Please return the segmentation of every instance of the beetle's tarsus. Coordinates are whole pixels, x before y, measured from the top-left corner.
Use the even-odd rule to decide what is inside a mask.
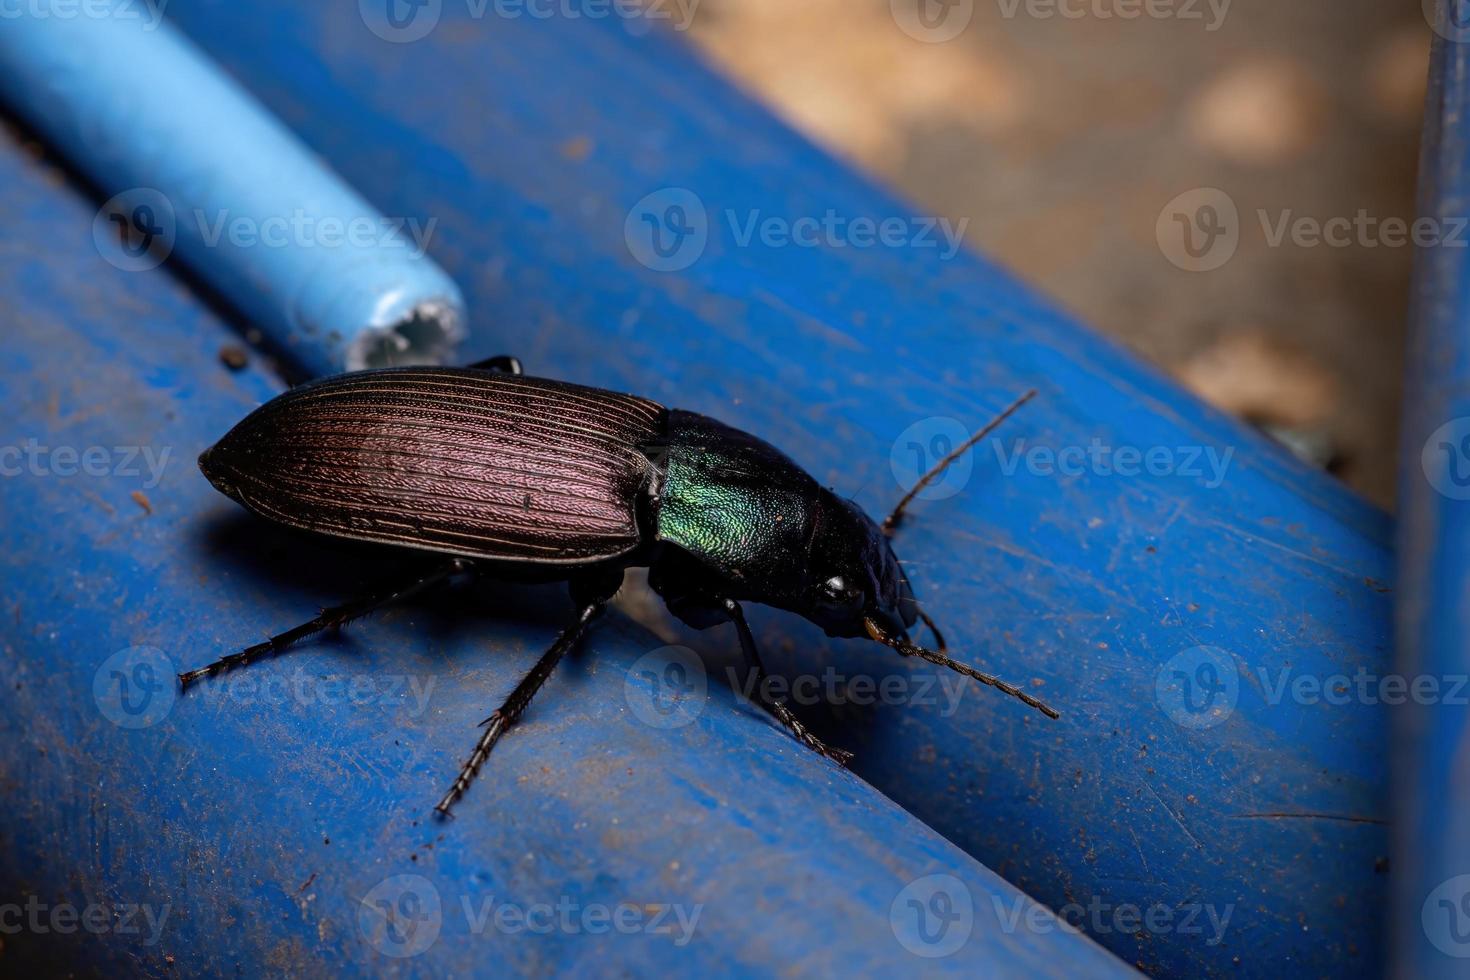
[[[461,769],[450,788],[434,809],[441,816],[449,817],[452,806],[460,799],[476,777],[497,742],[507,729],[514,725],[565,654],[579,641],[590,625],[605,608],[607,598],[599,598],[584,605],[572,623],[562,630],[554,642],[512,692],[505,703],[480,724],[484,729],[472,753]]]
[[[338,630],[347,623],[386,605],[411,596],[441,583],[454,575],[472,569],[472,563],[464,559],[455,558],[441,564],[407,584],[333,607],[322,609],[312,620],[205,666],[178,675],[181,687],[185,690],[196,681],[249,665],[259,658],[279,654],[298,641],[325,630]]]
[[[797,741],[821,755],[845,766],[853,757],[852,753],[827,746],[801,723],[784,703],[768,697],[761,693],[762,704],[788,731]],[[763,692],[768,674],[759,655],[754,639],[739,603],[730,599],[723,599],[719,604],[737,630],[742,651],[748,667],[756,673],[754,688],[756,692]]]

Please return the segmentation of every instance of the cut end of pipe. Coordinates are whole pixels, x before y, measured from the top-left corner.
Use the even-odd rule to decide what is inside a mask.
[[[461,308],[457,303],[441,300],[428,300],[415,305],[407,315],[387,325],[367,328],[350,342],[346,351],[346,367],[349,371],[405,365],[435,365],[451,363],[458,345],[464,338],[465,330]]]

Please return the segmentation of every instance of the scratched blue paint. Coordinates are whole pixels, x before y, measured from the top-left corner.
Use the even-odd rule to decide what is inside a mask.
[[[1465,474],[1470,433],[1470,340],[1466,328],[1470,257],[1447,245],[1418,252],[1402,439],[1399,620],[1399,673],[1410,679],[1433,679],[1439,693],[1410,700],[1401,708],[1395,733],[1395,840],[1394,975],[1434,978],[1464,977],[1470,950],[1470,789],[1465,782],[1465,748],[1470,728],[1463,678],[1470,676],[1470,610],[1466,556],[1470,551],[1470,483]],[[1470,52],[1463,31],[1452,31],[1462,43],[1438,40],[1433,53],[1422,160],[1420,215],[1436,220],[1448,236],[1464,221],[1470,178],[1466,170],[1466,113],[1470,106]]]
[[[819,476],[879,514],[903,491],[890,472],[891,448],[908,427],[942,415],[974,429],[1024,388],[1041,396],[975,458],[969,483],[956,497],[917,504],[898,542],[919,591],[963,658],[1026,684],[1065,712],[1055,724],[989,691],[965,691],[958,702],[800,708],[829,740],[858,752],[857,773],[950,840],[1053,908],[1178,909],[1169,928],[1128,929],[1084,915],[1080,923],[1125,960],[1159,973],[1375,975],[1384,964],[1387,832],[1386,709],[1292,696],[1280,683],[1390,671],[1391,527],[1384,515],[1179,391],[982,260],[919,248],[799,248],[739,243],[724,217],[905,216],[916,213],[834,163],[703,69],[677,41],[617,20],[476,18],[452,3],[423,40],[390,44],[367,28],[352,3],[308,7],[176,2],[169,14],[383,209],[438,218],[434,251],[469,296],[472,357],[514,351],[536,372],[633,391],[719,416],[777,442]],[[168,830],[195,859],[167,850],[126,874],[180,872],[174,860],[196,861],[204,916],[290,895],[287,879],[319,857],[339,890],[424,866],[455,882],[532,832],[541,851],[578,844],[570,867],[642,882],[681,852],[707,856],[720,835],[762,845],[721,850],[727,895],[800,931],[730,918],[718,956],[765,928],[738,965],[891,966],[867,947],[832,947],[834,937],[888,938],[874,914],[892,900],[892,879],[866,866],[913,868],[914,825],[884,825],[823,783],[807,796],[811,768],[710,676],[711,704],[695,725],[671,735],[624,729],[618,675],[650,639],[626,624],[598,634],[585,675],[570,669],[478,787],[444,843],[406,864],[402,825],[464,747],[462,735],[508,685],[504,647],[524,666],[552,627],[552,613],[511,615],[529,600],[482,589],[483,603],[422,603],[270,669],[356,664],[379,673],[450,663],[432,722],[394,717],[391,738],[358,713],[242,710],[200,728],[183,700],[163,723],[179,745],[118,808],[131,820],[159,786],[179,792]],[[12,512],[69,515],[91,538],[128,518],[152,536],[158,555],[119,578],[112,542],[79,566],[90,581],[26,576],[27,629],[43,637],[102,579],[150,600],[87,663],[142,641],[173,649],[184,635],[200,660],[351,589],[363,560],[237,522],[186,472],[146,524],[116,492],[112,517],[33,486]],[[1053,475],[1002,465],[1014,439],[1051,449],[1106,444],[1234,452],[1221,482],[1193,475]],[[832,667],[876,678],[929,676],[882,650],[827,640],[792,618],[759,611],[754,618],[767,655],[788,677]],[[670,187],[694,190],[705,211],[708,244],[686,269],[661,273],[643,264],[652,241],[624,237],[635,204]],[[351,943],[319,936],[344,906],[280,923],[189,935],[221,942],[218,963],[308,952],[358,966]],[[191,404],[186,431],[200,444],[271,389],[259,374],[221,378]],[[204,374],[217,327],[169,296],[157,297],[194,345],[185,366]],[[841,845],[762,866],[756,856],[814,835]],[[831,891],[859,904],[858,915],[788,911]],[[719,663],[733,639],[715,632],[673,635]],[[43,530],[30,521],[6,530],[8,555],[34,553]],[[234,846],[252,884],[207,877]],[[342,859],[307,835],[328,822],[345,829]],[[223,527],[201,554],[174,522]],[[38,319],[70,311],[48,292],[32,301]],[[268,826],[280,846],[233,834],[242,825]],[[1051,974],[1090,969],[1066,959],[1026,967]],[[635,839],[607,833],[613,817],[647,832]],[[553,945],[556,966],[580,962],[566,940]],[[650,782],[625,791],[614,777],[626,767]],[[502,862],[477,896],[520,870]],[[65,691],[90,691],[91,674],[77,669]],[[112,317],[106,327],[136,337],[135,320]],[[724,800],[716,827],[698,795]],[[75,328],[96,344],[95,308]],[[244,799],[229,780],[269,789]],[[827,809],[821,821],[803,815],[802,801]],[[600,840],[586,836],[593,800]],[[1212,932],[1202,910],[1229,918]],[[373,874],[349,871],[367,853]],[[51,357],[32,376],[62,371]]]
[[[956,976],[1137,975],[856,777],[821,761],[720,685],[690,725],[670,731],[646,726],[629,709],[630,667],[663,643],[629,621],[612,616],[561,670],[448,825],[431,819],[431,808],[476,738],[476,723],[509,692],[570,611],[560,588],[480,584],[407,605],[229,681],[174,699],[171,674],[300,620],[313,609],[401,573],[401,558],[346,550],[262,526],[209,488],[193,464],[196,454],[281,384],[259,363],[233,374],[216,357],[235,329],[161,270],[127,273],[104,264],[85,234],[94,202],[8,135],[0,143],[0,219],[26,250],[0,266],[9,342],[29,356],[0,366],[0,399],[11,408],[0,425],[0,579],[4,584],[0,698],[0,793],[7,817],[0,843],[1,956],[8,973],[103,975],[506,975],[568,974],[899,975],[921,967]],[[31,472],[7,450],[33,441],[48,449],[102,447],[110,453],[107,473]],[[169,452],[160,480],[127,471],[113,447]],[[911,891],[944,874],[943,895],[968,903],[969,918],[939,920],[938,892]],[[910,898],[917,893],[934,941],[965,940],[945,957],[930,960]],[[65,908],[117,913],[91,934],[50,913]],[[583,910],[622,908],[644,916],[625,934]],[[665,933],[652,916],[678,907],[692,931]],[[492,917],[504,906],[538,915],[536,931]]]
[[[414,334],[403,325],[428,312],[442,325],[435,331],[420,327],[418,360],[440,357],[462,331],[463,299],[457,286],[421,248],[407,214],[388,219],[348,186],[148,5],[137,0],[88,0],[82,3],[20,5],[6,15],[0,35],[0,96],[107,198],[108,210],[131,227],[126,243],[104,219],[102,230],[114,233],[98,246],[109,259],[130,267],[150,266],[173,255],[224,296],[276,346],[309,371],[320,374],[382,360],[383,345]]]
[[[174,11],[186,29],[351,178],[392,207],[440,216],[438,250],[469,296],[474,356],[512,350],[534,371],[627,390],[717,415],[769,438],[876,514],[901,493],[888,467],[893,440],[916,421],[948,415],[974,428],[1028,386],[1042,393],[1001,437],[1054,448],[1102,440],[1110,444],[1235,450],[1220,486],[1193,477],[1003,474],[994,446],[981,452],[963,494],[918,506],[897,547],[961,656],[1031,685],[1065,712],[1054,725],[989,692],[970,692],[946,718],[942,704],[805,712],[836,743],[858,752],[857,771],[936,829],[1050,905],[1207,906],[1232,917],[1220,943],[1209,932],[1093,930],[1126,960],[1163,972],[1299,970],[1371,976],[1384,964],[1387,833],[1386,711],[1382,705],[1274,695],[1279,683],[1390,671],[1391,525],[1384,515],[1084,330],[991,264],[966,255],[947,262],[926,248],[785,248],[737,241],[724,215],[890,217],[916,213],[841,167],[702,69],[678,40],[614,19],[481,18],[447,3],[434,30],[418,43],[387,44],[339,8],[271,17],[276,8],[192,3]],[[680,272],[656,272],[637,261],[624,232],[630,208],[666,188],[693,189],[706,209],[708,240],[702,255]],[[1225,649],[1238,671],[1234,710],[1214,728],[1183,728],[1156,701],[1156,680],[1197,646]],[[858,643],[832,643],[788,616],[756,613],[761,642],[787,675],[833,667],[877,677],[926,673]],[[732,638],[714,631],[683,642],[725,655]]]

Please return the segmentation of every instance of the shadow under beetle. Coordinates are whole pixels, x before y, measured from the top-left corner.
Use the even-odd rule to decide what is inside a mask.
[[[400,586],[323,611],[305,624],[179,677],[182,685],[276,654],[296,641],[466,573],[568,582],[578,612],[502,706],[491,714],[472,753],[436,809],[445,816],[473,780],[494,746],[619,588],[625,567],[648,566],[650,584],[679,619],[697,629],[733,622],[747,663],[762,683],[766,674],[739,602],[756,601],[802,615],[834,637],[863,637],[954,670],[1022,700],[1055,719],[1057,712],[1020,689],[944,656],[944,639],[920,608],[887,539],[916,493],[1034,394],[1029,392],[927,474],[879,527],[856,504],[832,494],[774,446],[706,416],[661,406],[643,398],[523,375],[515,357],[497,357],[468,368],[391,368],[338,375],[293,388],[255,410],[198,459],[202,472],[216,488],[257,514],[298,529],[444,554],[446,560]],[[781,701],[763,695],[764,705],[798,741],[841,764],[851,755],[821,743]],[[938,652],[914,645],[906,632],[921,618],[934,631]]]

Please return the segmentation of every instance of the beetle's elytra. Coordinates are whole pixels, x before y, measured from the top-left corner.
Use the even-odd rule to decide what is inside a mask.
[[[339,375],[291,389],[254,411],[199,458],[201,470],[215,487],[260,516],[303,530],[443,554],[445,561],[409,583],[332,609],[277,637],[180,676],[184,685],[280,651],[297,640],[465,572],[568,581],[578,613],[502,707],[491,715],[473,753],[436,810],[445,814],[464,792],[494,745],[617,590],[627,566],[648,566],[650,584],[677,617],[697,629],[732,621],[752,670],[765,674],[739,602],[754,601],[798,613],[837,637],[864,637],[965,673],[1056,717],[1056,712],[1013,686],[947,658],[909,642],[907,631],[923,615],[884,531],[853,502],[837,497],[769,443],[712,419],[633,396],[522,375],[515,358],[496,358],[471,368],[392,368]],[[772,700],[765,705],[800,742],[841,763],[850,757],[809,733],[783,703]],[[885,524],[891,528],[913,492]]]

